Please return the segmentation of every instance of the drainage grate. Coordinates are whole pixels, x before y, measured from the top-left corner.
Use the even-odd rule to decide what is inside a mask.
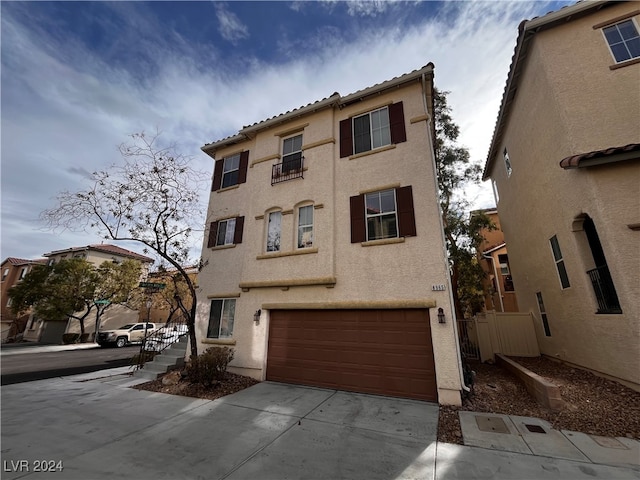
[[[525,426],[530,432],[539,433],[546,433],[546,432],[541,426],[537,425],[535,425],[525,424]]]

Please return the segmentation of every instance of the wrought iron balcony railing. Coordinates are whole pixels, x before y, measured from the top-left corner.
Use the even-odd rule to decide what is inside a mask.
[[[622,312],[614,285],[607,265],[588,270],[587,273],[591,280],[591,282],[594,290],[598,305],[598,309],[597,313],[617,314]]]
[[[272,166],[272,172],[271,183],[272,185],[297,178],[303,178],[304,164],[304,157],[300,154],[298,155],[290,155],[283,162]]]

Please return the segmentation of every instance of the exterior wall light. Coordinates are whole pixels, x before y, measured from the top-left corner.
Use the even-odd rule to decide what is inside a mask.
[[[261,309],[258,309],[254,314],[253,319],[256,325],[258,325],[260,320],[261,313]]]
[[[438,314],[437,312],[438,322],[441,324],[445,324],[446,322],[446,320],[443,308],[439,307],[441,308],[438,308]]]

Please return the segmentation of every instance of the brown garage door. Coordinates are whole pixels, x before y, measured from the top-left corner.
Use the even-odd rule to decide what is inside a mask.
[[[434,361],[428,310],[409,309],[405,310],[273,310],[270,316],[267,367],[267,380],[410,398],[432,401],[437,401]]]

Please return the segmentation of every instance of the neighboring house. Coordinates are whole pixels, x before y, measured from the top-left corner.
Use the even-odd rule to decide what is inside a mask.
[[[199,352],[215,344],[235,347],[235,357],[230,370],[260,379],[460,404],[461,370],[443,235],[436,190],[432,142],[433,64],[421,69],[346,96],[336,93],[319,101],[243,128],[236,135],[202,146],[202,150],[216,160],[199,279],[199,300],[196,326]]]
[[[138,260],[142,265],[142,271],[141,278],[146,278],[153,259],[129,250],[111,244],[96,244],[53,251],[42,255],[47,258],[46,263],[50,265],[64,259],[81,258],[97,266],[106,261],[119,262],[129,259]],[[31,316],[24,334],[24,339],[30,341],[37,341],[49,343],[61,343],[63,333],[80,333],[80,326],[77,320],[52,321],[45,319],[35,319]],[[137,321],[138,312],[125,307],[116,305],[108,309],[105,315],[100,319],[100,329],[113,328],[129,323]],[[94,333],[96,320],[95,315],[89,315],[85,321],[85,332],[89,334]]]
[[[2,342],[14,338],[23,332],[30,317],[29,312],[17,317],[11,312],[11,300],[8,296],[8,290],[22,280],[31,270],[34,265],[46,264],[47,259],[39,259],[33,260],[8,257],[2,263],[0,267],[1,275],[1,281],[0,304],[1,312],[0,316],[1,330],[1,338]]]
[[[612,2],[590,1],[577,4],[522,23],[483,177],[492,181],[509,254],[509,259],[520,310],[536,314],[538,342],[542,353],[618,379],[634,388],[640,389],[640,166],[640,10],[636,2]]]
[[[172,311],[178,309],[174,296],[176,292],[172,277],[179,274],[175,268],[171,268],[164,271],[152,272],[148,275],[146,282],[153,283],[164,284],[165,287],[154,292],[150,290],[144,303],[140,309],[138,319],[143,322],[144,320],[154,323],[163,324],[167,322]],[[185,282],[179,282],[178,292],[186,309],[190,310],[192,303]],[[184,269],[197,290],[198,266],[185,266]],[[178,311],[173,315],[172,320],[178,320],[183,317]]]
[[[518,312],[518,307],[514,284],[511,273],[507,249],[497,210],[493,209],[475,211],[471,214],[481,213],[489,217],[491,221],[496,228],[492,230],[486,229],[480,230],[484,240],[477,249],[477,258],[486,275],[483,281],[483,289],[485,296],[485,309],[500,312]]]

